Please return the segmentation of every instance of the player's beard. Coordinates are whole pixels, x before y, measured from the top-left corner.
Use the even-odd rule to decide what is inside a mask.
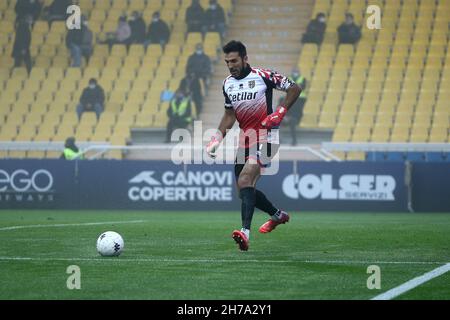
[[[229,69],[230,73],[233,77],[237,78],[241,76],[245,67],[246,66],[241,66],[243,67],[235,68],[231,68]]]
[[[231,75],[234,77],[239,77],[242,72],[242,68],[233,68],[229,70]]]

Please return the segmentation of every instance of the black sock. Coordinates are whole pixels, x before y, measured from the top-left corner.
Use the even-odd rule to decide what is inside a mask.
[[[256,204],[255,206],[262,211],[267,213],[271,216],[272,216],[277,213],[278,209],[276,209],[273,205],[266,197],[262,191],[256,190]]]
[[[247,187],[240,190],[240,196],[242,200],[241,211],[242,224],[243,228],[248,229],[250,229],[252,219],[256,202],[256,197],[255,188],[251,187]]]

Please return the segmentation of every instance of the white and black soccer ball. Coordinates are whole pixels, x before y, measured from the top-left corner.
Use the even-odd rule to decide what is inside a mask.
[[[124,242],[122,236],[116,232],[112,231],[107,231],[98,236],[97,243],[96,247],[99,254],[103,256],[119,256],[123,250],[124,246]]]

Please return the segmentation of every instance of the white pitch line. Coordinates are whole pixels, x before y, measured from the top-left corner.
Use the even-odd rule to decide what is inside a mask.
[[[368,265],[376,263],[381,264],[414,264],[418,265],[425,264],[429,265],[434,264],[442,264],[445,262],[428,262],[416,261],[418,262],[408,261],[403,262],[401,261],[346,261],[332,260],[328,261],[324,260],[268,260],[246,259],[173,259],[137,258],[133,259],[120,257],[106,258],[99,257],[97,258],[72,258],[50,257],[12,257],[0,256],[0,261],[78,261],[101,262],[145,262],[180,263],[272,263],[276,264],[281,263],[295,263],[318,264],[359,264]]]
[[[376,296],[370,300],[390,300],[420,285],[449,271],[450,271],[450,263],[446,263],[446,264],[433,270],[411,280],[386,292]]]
[[[60,227],[82,226],[102,225],[111,224],[122,224],[141,223],[146,221],[144,220],[133,220],[131,221],[120,221],[98,222],[87,223],[65,224],[47,224],[27,225],[13,226],[0,228],[0,231],[4,231],[21,229],[34,228]]]

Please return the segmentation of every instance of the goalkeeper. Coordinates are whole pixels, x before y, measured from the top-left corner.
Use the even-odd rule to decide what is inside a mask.
[[[216,133],[211,139],[206,148],[208,155],[214,157],[217,149],[226,134],[227,129],[231,129],[237,119],[241,130],[235,165],[235,173],[239,195],[242,202],[241,209],[242,229],[233,231],[232,237],[242,251],[247,251],[249,247],[250,231],[252,219],[255,207],[269,214],[271,218],[258,229],[262,233],[271,232],[277,225],[289,222],[289,215],[272,204],[261,191],[256,189],[256,183],[261,174],[261,168],[266,167],[270,164],[270,160],[277,154],[279,145],[278,129],[287,111],[295,102],[299,96],[302,89],[288,78],[274,71],[265,69],[253,68],[248,64],[248,58],[245,45],[238,41],[231,41],[223,47],[225,62],[231,74],[223,81],[223,92],[225,99],[225,111]],[[274,110],[272,106],[272,97],[273,89],[280,90],[286,92],[286,96],[283,102]]]

